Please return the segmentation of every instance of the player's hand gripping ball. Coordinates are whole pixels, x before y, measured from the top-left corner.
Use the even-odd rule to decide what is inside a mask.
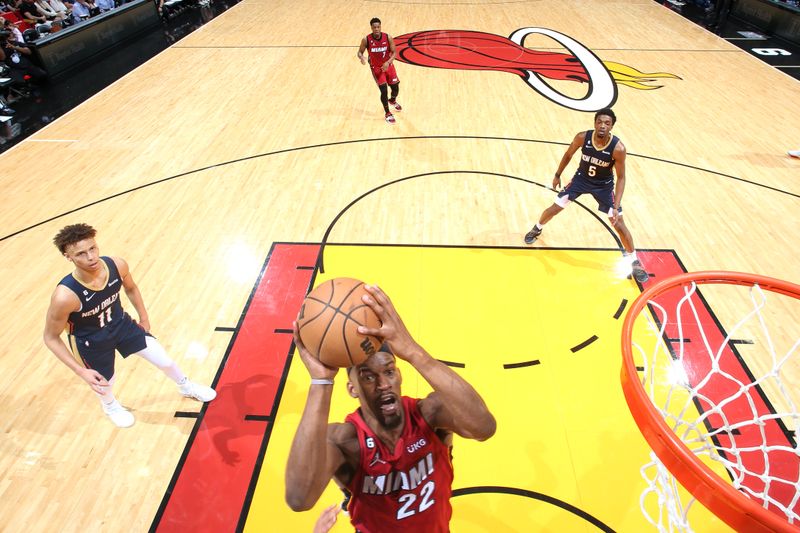
[[[362,325],[371,328],[378,328],[382,325],[379,319],[369,306],[362,301],[361,296],[367,293],[363,282],[350,278],[334,278],[323,283],[310,292],[304,300],[297,321],[300,339],[310,353],[327,366],[345,368],[360,364],[379,350],[381,342],[378,338],[358,333],[357,328]]]

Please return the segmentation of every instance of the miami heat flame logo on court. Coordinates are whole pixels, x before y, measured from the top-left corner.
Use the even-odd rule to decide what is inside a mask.
[[[653,73],[643,73],[632,67],[618,63],[601,61],[593,52],[571,37],[550,29],[530,27],[517,30],[507,38],[498,35],[476,31],[460,30],[434,30],[415,32],[398,36],[394,39],[398,60],[409,64],[435,68],[466,70],[487,70],[507,72],[518,75],[533,89],[555,103],[579,111],[593,111],[612,106],[616,101],[618,84],[642,90],[656,89],[662,85],[647,85],[660,78],[680,78],[673,74],[661,72]],[[543,35],[552,39],[572,53],[535,51],[524,47],[524,40],[531,34]],[[543,79],[588,83],[588,92],[583,98],[573,98],[561,93]]]

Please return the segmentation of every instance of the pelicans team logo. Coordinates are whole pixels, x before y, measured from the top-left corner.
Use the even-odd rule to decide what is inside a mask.
[[[594,111],[611,106],[616,102],[618,83],[640,90],[656,89],[662,86],[652,84],[658,79],[668,78],[681,79],[676,75],[662,72],[644,73],[630,66],[601,60],[590,50],[571,37],[550,29],[531,27],[517,30],[508,38],[488,33],[464,30],[434,30],[415,32],[399,36],[394,39],[397,52],[397,59],[408,64],[443,69],[500,71],[518,75],[531,88],[553,102],[577,111]],[[566,53],[538,51],[527,48],[523,45],[527,36],[536,34],[550,38],[570,52]],[[563,93],[546,80],[588,83],[588,93],[580,98],[574,98]]]

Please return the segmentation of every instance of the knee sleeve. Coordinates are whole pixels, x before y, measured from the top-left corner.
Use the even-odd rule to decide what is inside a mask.
[[[555,204],[562,208],[566,208],[571,202],[571,201],[568,194],[564,194],[563,196],[557,196],[554,201],[554,205]]]
[[[136,353],[136,355],[140,356],[164,372],[170,378],[178,384],[186,377],[176,363],[167,355],[165,350],[155,338],[146,335],[146,348]]]
[[[146,347],[142,350],[136,353],[158,368],[163,369],[174,365],[174,361],[167,355],[165,350],[155,338],[146,335]]]

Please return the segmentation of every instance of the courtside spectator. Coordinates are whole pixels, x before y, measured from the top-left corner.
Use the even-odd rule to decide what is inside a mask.
[[[36,4],[34,0],[22,0],[19,8],[20,14],[25,22],[27,22],[35,27],[37,24],[45,24],[47,20],[46,16]]]

